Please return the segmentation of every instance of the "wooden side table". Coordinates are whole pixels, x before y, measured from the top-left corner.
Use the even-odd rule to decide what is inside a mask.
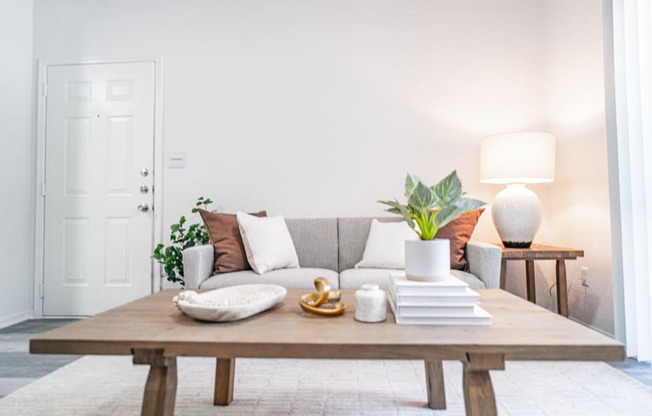
[[[524,260],[526,264],[526,276],[527,298],[530,302],[536,303],[536,297],[534,263],[535,260],[556,260],[556,274],[557,296],[558,313],[568,318],[568,299],[565,260],[584,256],[584,251],[575,249],[546,245],[534,244],[529,248],[525,249],[517,248],[506,248],[499,244],[502,248],[501,274],[500,277],[500,288],[505,290],[506,276],[506,269],[507,261],[516,260]]]

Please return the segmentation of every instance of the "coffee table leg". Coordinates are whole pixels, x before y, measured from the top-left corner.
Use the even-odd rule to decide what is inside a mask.
[[[463,387],[464,391],[465,407],[467,416],[497,416],[497,408],[493,388],[490,377],[489,370],[504,369],[504,355],[500,354],[467,354],[467,361],[464,362]]]
[[[229,358],[225,359],[217,358],[216,363],[215,390],[214,388],[214,406],[227,406],[232,402],[233,398],[234,379],[235,369],[235,358]]]
[[[446,409],[445,385],[444,381],[442,361],[425,361],[425,369],[427,386],[428,400],[428,406],[432,409]]]
[[[159,349],[155,350],[138,349],[133,351],[133,364],[146,364],[150,365],[150,369],[145,387],[141,412],[141,416],[173,416],[176,398],[177,378],[177,366],[176,357],[164,357],[164,350]]]

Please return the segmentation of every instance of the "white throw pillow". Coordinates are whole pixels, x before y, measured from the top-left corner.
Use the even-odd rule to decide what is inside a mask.
[[[236,212],[237,219],[248,262],[256,273],[261,274],[271,270],[287,268],[299,268],[299,263],[295,248],[285,222],[283,216],[265,217],[259,217],[240,212]]]
[[[405,241],[418,239],[417,234],[404,221],[398,222],[383,223],[373,218],[371,225],[362,260],[355,265],[355,268],[372,268],[395,269],[405,269]]]

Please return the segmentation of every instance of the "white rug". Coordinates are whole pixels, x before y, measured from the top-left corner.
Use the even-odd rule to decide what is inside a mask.
[[[360,415],[463,415],[462,366],[457,362],[445,362],[447,411],[433,411],[426,408],[425,377],[422,361],[285,360],[237,359],[234,400],[229,407],[213,407],[212,400],[214,373],[214,359],[182,357],[178,359],[179,377],[175,415]],[[500,415],[639,415],[652,414],[652,389],[603,363],[565,362],[507,362],[505,371],[491,371]],[[66,415],[139,415],[148,366],[132,366],[130,357],[86,356],[11,394],[0,401],[0,415]]]

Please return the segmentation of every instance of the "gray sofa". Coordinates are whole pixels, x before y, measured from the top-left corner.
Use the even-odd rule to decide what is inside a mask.
[[[214,249],[212,245],[205,245],[189,248],[183,252],[185,286],[189,289],[213,289],[240,284],[261,283],[277,284],[289,288],[312,289],[315,277],[326,277],[334,288],[356,289],[365,283],[376,283],[384,287],[388,284],[390,273],[394,270],[384,269],[354,269],[355,264],[362,259],[371,224],[372,218],[331,218],[329,219],[286,219],[287,226],[294,243],[301,268],[276,270],[260,275],[250,270],[213,275],[214,257]],[[501,262],[501,249],[493,244],[471,242],[466,246],[466,258],[469,264],[469,272],[452,269],[452,274],[466,282],[474,289],[498,288]],[[377,218],[383,222],[402,220],[397,218]]]

